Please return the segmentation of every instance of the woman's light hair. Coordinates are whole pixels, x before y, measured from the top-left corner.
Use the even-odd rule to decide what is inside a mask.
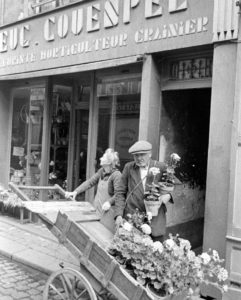
[[[100,159],[100,164],[101,166],[106,165],[112,165],[113,167],[118,166],[119,166],[119,156],[118,152],[115,152],[112,148],[108,148]]]

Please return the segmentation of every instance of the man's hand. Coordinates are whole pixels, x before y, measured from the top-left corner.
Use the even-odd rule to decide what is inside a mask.
[[[103,211],[108,211],[109,210],[111,206],[109,201],[107,201],[103,203],[102,207]]]
[[[159,196],[159,201],[160,199],[161,203],[167,204],[170,200],[171,199],[171,195],[169,194],[166,194]]]
[[[65,192],[65,198],[67,198],[67,199],[71,197],[72,197],[75,202],[76,195],[77,197],[77,192],[75,191],[72,192]]]
[[[118,216],[115,221],[115,224],[117,230],[123,223],[123,219],[122,216]]]

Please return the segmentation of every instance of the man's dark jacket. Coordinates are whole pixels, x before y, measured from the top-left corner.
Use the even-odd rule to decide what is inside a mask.
[[[115,201],[115,217],[119,216],[123,216],[125,218],[128,213],[133,214],[137,207],[140,212],[146,212],[144,202],[144,190],[142,182],[140,175],[140,169],[134,162],[130,162],[125,165],[121,178],[120,183],[116,190]],[[159,209],[158,216],[152,218],[151,224],[152,230],[152,235],[156,237],[164,235],[166,231],[166,207],[163,203]],[[154,178],[153,173],[149,172],[149,168],[156,167],[160,169],[160,173],[155,176],[155,183],[160,182],[162,176],[166,169],[166,165],[163,163],[154,160],[150,160],[149,167],[147,174],[145,189],[147,191]],[[170,202],[173,203],[172,196]]]

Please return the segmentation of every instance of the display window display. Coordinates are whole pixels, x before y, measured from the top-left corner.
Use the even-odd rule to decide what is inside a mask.
[[[11,149],[10,170],[10,180],[16,184],[39,185],[40,180],[41,160],[42,143],[43,123],[43,114],[45,98],[45,87],[35,87],[33,88],[25,88],[16,90],[13,97],[13,110],[12,133]]]

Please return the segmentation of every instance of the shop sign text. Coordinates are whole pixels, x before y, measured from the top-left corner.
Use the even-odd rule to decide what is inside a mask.
[[[182,14],[188,12],[193,0],[107,0],[105,1],[96,1],[92,4],[80,5],[71,9],[69,8],[60,12],[46,16],[38,17],[27,23],[23,23],[9,28],[5,28],[0,31],[0,68],[4,67],[28,64],[32,65],[36,62],[41,61],[55,60],[67,57],[82,56],[102,51],[103,55],[106,50],[117,49],[130,49],[140,44],[146,54],[146,45],[185,36],[201,34],[207,32],[210,23],[208,15],[195,15],[192,19],[189,14]],[[155,44],[159,51],[162,51],[161,44]],[[40,21],[40,25],[36,27],[36,21]],[[139,15],[141,22],[135,18]],[[1,56],[1,54],[8,54],[5,56]]]

